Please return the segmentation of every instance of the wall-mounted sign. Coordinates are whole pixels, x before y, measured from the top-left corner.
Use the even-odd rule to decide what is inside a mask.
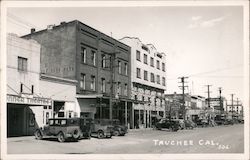
[[[50,106],[52,103],[51,99],[46,98],[34,97],[33,98],[27,97],[23,97],[15,95],[7,95],[7,103],[23,104],[34,105],[43,105]]]

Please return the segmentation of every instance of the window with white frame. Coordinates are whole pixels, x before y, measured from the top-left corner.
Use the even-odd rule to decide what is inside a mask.
[[[101,92],[104,93],[106,92],[106,83],[105,78],[102,78],[101,81]]]
[[[125,63],[125,75],[128,75],[128,65],[129,64]]]
[[[144,80],[148,80],[148,71],[144,70]]]
[[[160,84],[160,75],[157,75],[157,84]]]
[[[27,70],[27,60],[29,59],[22,57],[18,57],[18,71],[22,71],[26,72]]]
[[[150,57],[150,66],[154,67],[154,58],[152,57]]]
[[[122,68],[121,61],[118,60],[118,73],[121,74],[122,72]]]
[[[141,78],[141,70],[142,69],[138,68],[136,70],[136,76],[137,78]]]
[[[160,69],[160,63],[158,59],[157,62],[157,69]]]
[[[118,82],[117,85],[117,94],[120,95],[121,93],[121,82]]]
[[[162,77],[162,85],[165,86],[166,86],[166,81],[165,77]]]
[[[96,51],[92,50],[91,53],[91,62],[95,67],[96,63]]]
[[[82,46],[81,49],[81,62],[86,63],[87,49],[86,48]]]
[[[127,97],[128,91],[128,86],[125,82],[124,91],[124,95],[126,95]]]
[[[90,89],[94,91],[95,91],[95,76],[92,75],[91,78],[91,82]]]
[[[140,60],[141,62],[140,51],[136,50],[136,58],[139,62]]]
[[[148,56],[145,54],[144,55],[144,64],[148,64],[148,60],[147,59]]]
[[[86,75],[82,73],[81,72],[80,83],[80,87],[81,89],[85,89],[86,81]]]
[[[162,71],[166,72],[165,71],[165,63],[162,63]]]
[[[151,82],[155,83],[153,82],[155,82],[154,73],[152,73],[151,72],[150,77]]]
[[[105,54],[102,54],[101,57],[101,64],[102,68],[106,68],[106,58]]]

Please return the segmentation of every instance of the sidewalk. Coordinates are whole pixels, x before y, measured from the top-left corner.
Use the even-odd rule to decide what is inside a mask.
[[[128,129],[128,132],[133,132],[140,131],[144,131],[153,130],[153,128],[142,128],[138,129]]]

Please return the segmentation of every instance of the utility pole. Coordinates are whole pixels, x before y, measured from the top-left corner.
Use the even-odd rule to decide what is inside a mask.
[[[211,85],[206,85],[208,89],[207,94],[208,92],[208,99],[207,97],[208,104],[208,108],[210,108],[210,94],[211,90],[210,92],[210,86],[213,86]]]
[[[117,54],[120,52],[114,52],[110,53],[105,53],[110,56],[110,89],[109,104],[109,119],[112,120],[113,116],[112,111],[113,113],[113,93],[115,74],[114,67],[115,69],[114,63],[116,55]]]
[[[220,106],[220,118],[222,115],[223,110],[222,99],[221,95],[222,91],[222,87],[219,87],[219,92]]]
[[[187,77],[180,77],[177,79],[181,79],[181,82],[178,83],[182,83],[182,86],[178,86],[181,87],[182,91],[182,111],[183,119],[186,120],[186,115],[185,100],[185,87],[189,87],[184,85],[186,84],[184,83],[188,83],[184,81],[186,80],[185,79],[189,78]]]
[[[234,108],[234,103],[233,98],[234,94],[231,94],[231,100],[232,106],[231,104],[232,109],[231,107],[232,114],[233,116]]]

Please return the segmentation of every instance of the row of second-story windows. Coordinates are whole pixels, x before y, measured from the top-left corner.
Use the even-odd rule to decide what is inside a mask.
[[[80,89],[81,89],[85,90],[86,88],[86,74],[81,73],[80,82]],[[96,90],[96,86],[95,88],[96,84],[96,80],[95,76],[91,75],[90,80],[90,90],[95,91]]]
[[[18,71],[28,72],[27,71],[27,65],[28,59],[27,58],[19,57],[18,58]]]
[[[88,58],[88,52],[87,48],[82,46],[81,49],[81,62],[83,63],[87,63],[91,65],[96,66],[96,50],[91,49],[90,51],[90,55]]]
[[[136,59],[137,61],[141,61],[141,55],[140,51],[136,50]],[[143,58],[143,62],[144,64],[148,64],[148,55],[146,54],[144,54]],[[154,58],[152,57],[150,57],[150,66],[153,67],[155,66],[154,62]],[[156,68],[160,70],[160,61],[158,60],[156,60]],[[165,71],[165,63],[162,62],[162,71],[166,72]]]
[[[156,75],[156,79],[154,73],[150,73],[150,81],[154,83],[156,82],[157,84],[161,84],[160,82],[161,80],[160,79],[160,75]],[[142,78],[141,75],[141,69],[140,68],[136,68],[136,77],[140,79]],[[143,76],[144,80],[148,81],[148,71],[144,70],[144,78]],[[166,81],[165,77],[162,77],[162,84],[164,86],[166,86]]]
[[[128,64],[127,62],[123,62],[120,60],[118,60],[114,62],[117,62],[118,70],[118,72],[119,74],[128,75]],[[109,55],[102,54],[101,56],[102,62],[101,61],[102,65],[101,64],[102,68],[106,68],[110,69],[110,62],[111,60]]]
[[[128,86],[125,82],[124,87],[122,87],[121,83],[122,82],[118,82],[117,85],[116,91],[117,89],[117,94],[122,95],[126,95],[127,97],[128,93]],[[81,73],[80,84],[80,89],[85,90],[86,90],[86,74]],[[90,77],[90,90],[95,91],[96,91],[96,77],[92,75]],[[105,79],[106,78],[101,78],[101,82],[100,87],[102,88],[100,88],[102,93],[106,93],[107,91],[107,83]],[[123,94],[122,92],[122,88],[123,88]]]
[[[110,65],[111,57],[109,55],[103,54],[101,56],[101,67],[106,69],[110,69]],[[128,75],[128,63],[126,62],[122,63],[122,61],[120,60],[117,61],[118,65],[118,73],[121,74]],[[95,50],[91,50],[90,55],[90,61],[89,59],[88,64],[90,64],[94,66],[96,66],[96,52]],[[81,47],[81,62],[83,63],[87,63],[87,48],[83,47]]]

